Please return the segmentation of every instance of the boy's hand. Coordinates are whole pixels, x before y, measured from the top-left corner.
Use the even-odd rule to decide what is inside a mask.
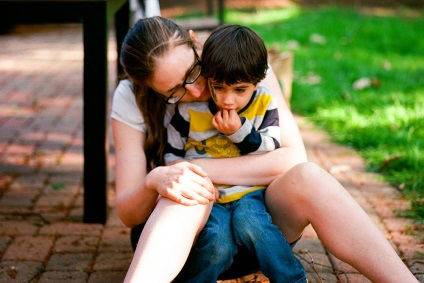
[[[240,129],[242,125],[241,120],[237,113],[234,109],[229,110],[225,109],[221,109],[223,110],[219,110],[213,118],[212,121],[213,126],[220,132],[226,135],[230,135],[233,134]]]

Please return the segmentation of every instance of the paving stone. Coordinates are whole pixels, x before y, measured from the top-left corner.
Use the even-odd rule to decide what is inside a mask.
[[[417,274],[416,277],[420,283],[424,283],[424,274]]]
[[[88,276],[89,275],[85,272],[75,271],[47,271],[42,274],[42,275],[38,283],[65,283],[67,282],[72,283],[83,282],[87,282]],[[102,279],[105,280],[105,278]]]
[[[414,274],[424,274],[424,262],[420,261],[416,261],[418,262],[413,263],[410,269]]]
[[[129,267],[133,256],[133,252],[115,252],[111,253],[100,253],[97,257],[95,261],[94,268],[92,268],[96,271],[124,271],[128,270]]]
[[[4,208],[5,207],[13,207],[30,208],[34,206],[33,202],[36,197],[36,195],[28,194],[16,194],[6,193],[0,200],[0,206]]]
[[[63,210],[57,210],[57,208],[56,207],[53,211],[50,207],[43,207],[46,209],[50,209],[48,210],[47,210],[42,213],[43,217],[50,223],[63,222],[68,220],[67,217],[67,211],[62,209]],[[37,210],[41,210],[42,208],[38,207]],[[46,226],[48,225],[43,225]]]
[[[88,282],[91,283],[105,283],[106,278],[108,283],[121,283],[124,281],[126,273],[125,271],[96,271],[91,274],[89,279]]]
[[[408,227],[410,227],[413,223],[414,222],[410,219],[403,218],[397,217],[392,217],[387,219],[386,220],[385,218],[384,223],[389,231],[391,232],[395,232],[404,233]]]
[[[58,237],[54,246],[53,252],[58,253],[62,253],[66,252],[69,253],[88,252],[92,252],[92,253],[96,252],[99,242],[99,237],[76,235],[78,236],[62,236]]]
[[[96,236],[100,236],[103,228],[101,224],[91,224],[77,223],[61,222],[53,223],[50,225],[41,228],[40,234],[51,235],[75,235]]]
[[[99,252],[111,252],[132,251],[131,245],[129,240],[130,234],[130,229],[125,227],[106,227],[103,233],[100,245]]]
[[[329,259],[325,254],[317,253],[306,253],[300,255],[302,259],[301,261],[303,266],[304,266],[307,273],[314,273],[318,272],[319,274],[324,273],[331,273],[333,272],[333,268]]]
[[[321,242],[318,238],[302,238],[295,246],[293,249],[294,252],[297,252],[303,254],[308,253],[306,252],[313,253],[320,253],[325,254],[325,250]]]
[[[107,227],[125,227],[124,225],[117,214],[116,209],[112,208],[109,212],[108,218],[106,224]]]
[[[83,195],[82,193],[77,195],[73,205],[75,207],[83,207]]]
[[[2,260],[15,261],[19,260],[32,261],[39,261],[44,262],[48,257],[54,241],[54,238],[49,236],[19,236],[15,237],[11,244],[9,245],[4,254]]]
[[[307,275],[308,283],[324,283],[322,282],[329,283],[339,283],[339,281],[337,277],[334,274],[330,273],[320,273],[318,274],[314,272],[309,272]]]
[[[53,207],[57,209],[65,209],[69,207],[73,201],[74,197],[72,194],[59,194],[51,193],[49,194],[45,194],[40,196],[36,202],[35,205],[36,208],[49,206],[47,207]]]
[[[301,239],[310,238],[318,238],[318,237],[315,230],[313,229],[312,225],[309,224],[304,230],[302,235]]]
[[[4,192],[8,190],[10,185],[13,181],[14,177],[8,174],[0,173],[0,192]]]
[[[72,198],[78,193],[81,191],[81,185],[77,183],[67,183],[63,181],[59,180],[55,181],[51,181],[46,185],[42,191],[43,194],[47,195],[51,194],[68,196]]]
[[[0,236],[0,259],[2,255],[5,250],[11,242],[12,240],[12,238],[7,236]]]
[[[89,271],[91,268],[93,259],[93,255],[89,253],[78,253],[76,254],[72,253],[68,253],[60,254],[56,253],[51,256],[46,267],[46,271],[78,271],[82,272]]]
[[[340,281],[338,282],[343,283],[365,283],[372,282],[369,280],[364,276],[360,274],[350,273],[345,273],[347,274],[338,275]]]
[[[43,271],[43,264],[40,262],[22,262],[6,261],[2,261],[0,264],[0,282],[4,283],[13,282],[29,282]]]
[[[43,174],[24,174],[26,175],[21,175],[15,179],[13,183],[11,185],[12,188],[16,187],[33,188],[42,188],[47,180],[48,176]]]
[[[74,222],[83,222],[83,213],[84,215],[83,207],[79,206],[81,207],[73,207],[69,212],[68,216],[68,220]]]
[[[0,223],[0,235],[8,235],[12,236],[25,235],[31,235],[35,234],[38,229],[39,228],[33,225],[34,224],[18,221],[3,221],[1,222]]]

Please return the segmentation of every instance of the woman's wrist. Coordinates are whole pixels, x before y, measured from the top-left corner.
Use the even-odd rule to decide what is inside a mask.
[[[147,174],[143,181],[144,183],[143,185],[145,189],[146,189],[151,192],[156,192],[154,193],[158,194],[157,187],[157,177],[158,173],[160,176],[160,173],[158,172],[160,167],[156,167]]]

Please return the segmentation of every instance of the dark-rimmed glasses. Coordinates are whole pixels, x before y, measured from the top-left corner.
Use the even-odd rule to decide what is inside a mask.
[[[168,97],[167,98],[160,94],[156,92],[162,100],[166,102],[168,104],[174,104],[178,102],[186,93],[186,88],[184,87],[188,84],[191,84],[195,82],[199,77],[201,73],[201,61],[195,48],[192,46],[196,59],[196,61],[194,65],[189,69],[182,85],[178,88]]]

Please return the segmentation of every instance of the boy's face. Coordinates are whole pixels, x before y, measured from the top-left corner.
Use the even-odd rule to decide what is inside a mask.
[[[246,82],[238,83],[232,85],[228,85],[224,83],[216,83],[213,79],[209,79],[208,82],[212,98],[219,109],[235,110],[238,111],[244,108],[248,103],[257,87],[255,84]]]

